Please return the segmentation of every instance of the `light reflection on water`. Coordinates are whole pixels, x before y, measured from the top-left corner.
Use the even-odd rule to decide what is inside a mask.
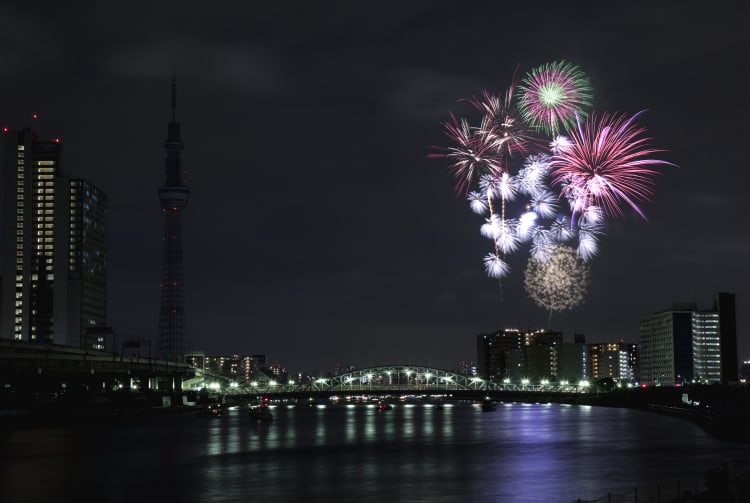
[[[378,411],[375,406],[275,407],[273,423],[250,421],[243,409],[233,409],[221,418],[199,418],[187,413],[140,418],[96,427],[27,428],[1,432],[0,501],[95,501],[99,502],[158,501],[245,501],[258,498],[275,501],[384,501],[546,501],[574,502],[577,498],[593,499],[657,481],[702,476],[724,459],[745,459],[746,444],[733,444],[710,437],[689,421],[632,410],[544,404],[502,404],[492,413],[468,404],[441,407],[396,403],[390,411]],[[76,487],[85,476],[87,491],[81,492]]]

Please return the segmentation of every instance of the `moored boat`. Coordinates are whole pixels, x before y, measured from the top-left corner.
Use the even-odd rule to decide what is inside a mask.
[[[273,415],[270,409],[267,405],[250,405],[248,409],[248,414],[251,419],[258,421],[269,421],[273,420]]]
[[[497,407],[494,401],[490,399],[486,399],[481,402],[481,407],[483,411],[492,411],[496,410]]]

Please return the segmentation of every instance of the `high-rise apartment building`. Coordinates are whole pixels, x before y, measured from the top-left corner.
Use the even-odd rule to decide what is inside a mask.
[[[507,378],[512,379],[526,378],[535,379],[556,379],[559,373],[558,364],[558,350],[562,340],[562,333],[558,332],[541,330],[531,331],[523,331],[516,329],[508,329],[489,334],[480,334],[477,338],[477,351],[478,355],[477,364],[479,374],[482,378],[497,381]]]
[[[720,292],[715,295],[714,302],[714,310],[719,314],[719,335],[721,362],[721,383],[737,382],[739,378],[739,364],[737,341],[736,314],[735,294],[724,292]]]
[[[106,233],[107,199],[105,194],[84,179],[63,177],[60,167],[60,140],[41,140],[33,129],[27,128],[19,131],[6,131],[4,135],[3,180],[3,254],[2,275],[4,279],[2,292],[0,337],[105,350],[108,331],[106,327]]]
[[[158,358],[171,361],[182,361],[186,350],[185,298],[184,291],[183,231],[182,216],[188,202],[190,191],[186,186],[181,156],[184,145],[180,136],[180,124],[175,120],[176,100],[176,81],[172,79],[172,119],[168,124],[168,135],[164,146],[166,154],[165,165],[165,183],[158,190],[164,224],[163,235],[162,273],[160,287],[160,304],[157,349]]]
[[[715,311],[694,312],[692,318],[692,348],[694,363],[694,379],[699,382],[721,382],[721,347],[719,337],[719,313]]]
[[[588,344],[588,351],[589,373],[591,379],[596,380],[607,378],[611,378],[620,381],[633,381],[637,376],[637,361],[638,355],[637,344],[620,341],[616,343],[608,343]]]
[[[478,334],[477,339],[477,365],[480,378],[496,381],[506,378],[521,377],[522,356],[524,345],[523,333],[519,330],[513,329],[508,329],[489,334]]]
[[[667,310],[658,312],[641,320],[640,335],[640,376],[643,383],[651,385],[672,385],[692,382],[715,383],[729,383],[738,381],[737,338],[735,304],[734,295],[729,293],[716,293],[713,309],[700,311],[695,304],[678,304]]]

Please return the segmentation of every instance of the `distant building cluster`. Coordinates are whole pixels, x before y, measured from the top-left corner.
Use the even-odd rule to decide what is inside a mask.
[[[242,385],[254,382],[260,384],[266,384],[272,380],[281,383],[286,383],[289,379],[288,372],[277,361],[270,365],[266,365],[266,356],[262,354],[242,355],[235,354],[226,356],[210,356],[200,351],[185,354],[185,363],[197,369],[200,369],[209,375],[213,374],[231,378],[237,383]]]
[[[515,382],[526,378],[531,381],[576,382],[583,380],[596,380],[607,378],[630,382],[636,378],[637,368],[637,344],[623,342],[586,344],[583,334],[575,334],[573,342],[564,343],[562,332],[542,330],[532,330],[507,329],[489,334],[480,334],[477,338],[478,370],[481,378],[499,382],[509,379]]]
[[[531,381],[597,381],[608,378],[620,382],[635,383],[651,386],[665,385],[670,386],[692,383],[731,383],[739,381],[735,297],[730,293],[717,293],[712,309],[699,310],[695,304],[678,304],[645,317],[640,322],[639,343],[613,342],[586,343],[583,334],[574,334],[574,342],[564,343],[562,333],[553,331],[508,329],[488,334],[480,334],[477,338],[478,372],[480,377],[494,381],[529,379]],[[746,362],[743,373],[744,378],[750,377],[750,364]]]

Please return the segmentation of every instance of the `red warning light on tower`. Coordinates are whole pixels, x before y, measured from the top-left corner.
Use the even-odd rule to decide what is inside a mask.
[[[37,120],[38,118],[38,114],[34,113],[32,116],[32,119]]]

